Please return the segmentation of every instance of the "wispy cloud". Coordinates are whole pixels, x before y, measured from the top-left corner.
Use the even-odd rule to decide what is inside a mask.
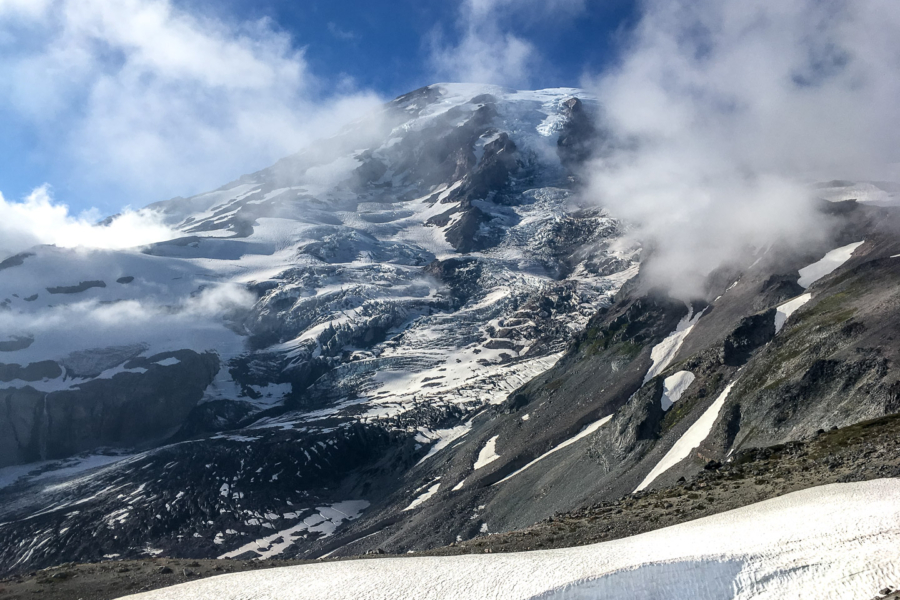
[[[618,69],[587,83],[600,97],[611,130],[621,146],[592,165],[590,195],[636,226],[636,235],[657,248],[654,260],[647,266],[657,280],[687,295],[696,290],[697,275],[740,253],[748,245],[759,246],[773,242],[802,244],[823,234],[808,184],[819,179],[890,178],[900,175],[900,131],[892,124],[900,122],[900,37],[900,13],[893,2],[819,2],[815,0],[776,0],[748,3],[724,3],[713,0],[651,0]]]
[[[290,37],[267,20],[231,25],[179,9],[169,0],[1,0],[0,9],[0,108],[32,126],[44,144],[39,150],[67,169],[69,176],[79,183],[116,186],[124,192],[123,202],[152,200],[206,190],[293,152],[318,137],[329,134],[379,101],[371,92],[348,90],[333,94],[309,70],[302,50],[293,49]]]
[[[524,37],[513,32],[511,26],[511,20],[517,17],[519,21],[532,22],[542,19],[556,19],[580,13],[584,8],[584,0],[550,0],[543,2],[535,0],[464,0],[460,6],[457,26],[459,39],[456,43],[448,42],[443,31],[435,30],[430,38],[431,63],[437,77],[445,80],[516,86],[527,86],[534,70],[541,65],[541,58],[535,46]]]
[[[163,224],[158,214],[147,210],[124,210],[108,224],[102,226],[96,225],[101,215],[95,211],[88,211],[79,215],[71,215],[68,206],[53,201],[48,187],[43,186],[35,190],[20,202],[7,201],[0,193],[0,259],[39,244],[51,244],[63,247],[87,247],[109,249],[128,248],[174,238],[179,234]]]
[[[185,340],[189,339],[191,348],[197,351],[215,350],[226,356],[241,353],[244,340],[227,326],[229,318],[240,319],[240,315],[254,304],[255,297],[242,286],[231,284],[215,284],[193,296],[173,299],[165,303],[149,298],[125,300],[111,303],[89,300],[46,307],[41,310],[28,312],[0,311],[0,329],[4,336],[26,336],[36,340],[33,345],[15,355],[15,360],[26,362],[50,358],[59,359],[76,350],[147,343],[150,354],[185,347]]]
[[[350,41],[358,39],[358,35],[353,31],[342,28],[333,22],[328,22],[327,27],[332,36],[339,40],[346,41]]]

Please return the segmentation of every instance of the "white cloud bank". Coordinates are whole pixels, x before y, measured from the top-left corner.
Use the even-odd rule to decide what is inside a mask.
[[[685,295],[697,290],[697,276],[753,245],[759,247],[775,242],[801,244],[823,233],[808,185],[813,180],[897,177],[900,160],[900,39],[900,12],[892,0],[822,2],[815,0],[765,0],[750,3],[709,0],[650,0],[618,68],[587,84],[602,100],[618,149],[592,165],[589,193],[617,215],[637,225],[635,235],[655,248],[655,260],[647,266],[658,281]]]
[[[462,0],[457,25],[460,37],[457,43],[446,43],[440,31],[435,32],[431,40],[431,63],[438,77],[449,81],[483,83],[514,86],[527,86],[532,75],[543,61],[534,45],[522,37],[512,33],[509,22],[513,18],[534,22],[541,20],[553,20],[574,16],[584,11],[584,0]]]
[[[38,151],[49,162],[65,165],[63,171],[81,187],[93,185],[120,190],[126,196],[113,200],[112,204],[137,203],[203,191],[268,164],[339,128],[346,120],[357,118],[380,100],[368,92],[330,93],[309,70],[302,51],[293,49],[290,38],[266,20],[232,25],[177,8],[170,0],[0,0],[0,112],[7,111],[33,127],[40,144]]]
[[[43,186],[34,191],[21,202],[7,201],[0,192],[0,260],[39,244],[50,244],[62,247],[85,247],[107,249],[129,248],[174,238],[181,235],[164,224],[157,213],[146,210],[124,210],[107,225],[97,225],[100,215],[95,211],[89,211],[78,216],[70,214],[68,206],[54,202],[47,187]]]

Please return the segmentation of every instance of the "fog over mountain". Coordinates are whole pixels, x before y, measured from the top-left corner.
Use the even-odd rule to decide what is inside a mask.
[[[708,2],[650,2],[619,67],[590,81],[589,89],[601,99],[609,134],[609,150],[588,169],[589,195],[614,214],[635,225],[634,238],[654,245],[655,259],[646,266],[657,281],[687,295],[696,292],[707,272],[723,263],[739,259],[748,247],[763,249],[775,244],[798,248],[821,239],[826,227],[815,211],[822,192],[809,184],[833,180],[897,181],[900,170],[900,132],[889,124],[900,121],[900,109],[895,101],[900,91],[900,79],[889,75],[900,69],[900,49],[894,35],[900,15],[891,2],[839,3],[793,0],[744,4]]]

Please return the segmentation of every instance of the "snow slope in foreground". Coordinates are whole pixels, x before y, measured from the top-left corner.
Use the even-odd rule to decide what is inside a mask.
[[[659,598],[692,600],[813,598],[854,600],[872,597],[883,587],[900,585],[900,479],[885,479],[861,483],[830,485],[798,492],[747,507],[622,540],[574,548],[526,553],[362,560],[307,565],[220,576],[132,597],[143,599],[200,600],[301,599],[332,600],[369,599],[415,600],[456,598],[475,599],[610,599]]]

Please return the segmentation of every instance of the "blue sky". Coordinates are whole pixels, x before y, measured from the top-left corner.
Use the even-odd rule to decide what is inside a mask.
[[[392,97],[434,82],[435,73],[428,60],[430,37],[439,30],[452,42],[458,42],[460,35],[458,24],[460,5],[452,2],[420,2],[405,0],[366,2],[342,0],[333,1],[247,0],[221,0],[211,7],[209,2],[194,0],[179,0],[177,4],[198,12],[212,14],[218,18],[250,20],[268,17],[290,33],[296,48],[306,47],[306,57],[315,71],[324,74],[339,72],[349,75],[361,86],[373,89],[386,96]],[[504,30],[516,33],[534,44],[550,68],[531,71],[528,83],[531,87],[577,86],[584,72],[597,72],[615,58],[621,30],[628,30],[637,19],[638,9],[635,0],[589,0],[573,13],[561,10],[557,16],[542,14],[529,5],[519,13],[513,12],[505,17]],[[539,20],[529,18],[529,13],[538,13]]]
[[[638,20],[638,6],[631,0],[461,0],[457,3],[398,1],[394,2],[258,0],[0,0],[0,191],[8,202],[20,201],[43,184],[55,202],[68,204],[73,214],[93,208],[101,215],[163,199],[206,191],[297,150],[338,123],[380,101],[437,81],[479,80],[519,87],[578,86],[584,76],[597,74],[616,61],[623,39]]]

